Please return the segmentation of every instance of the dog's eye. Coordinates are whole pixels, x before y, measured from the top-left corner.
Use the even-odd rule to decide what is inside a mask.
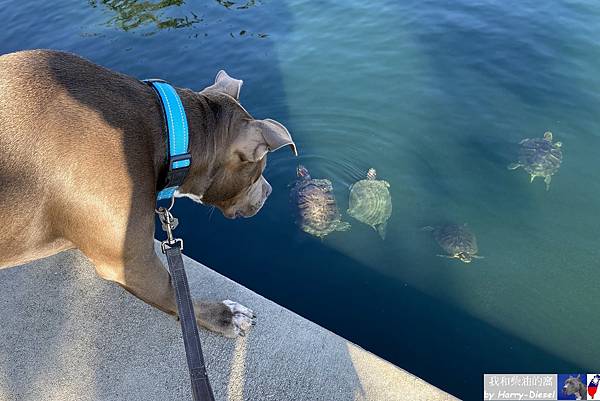
[[[237,152],[238,157],[240,162],[244,163],[250,163],[250,160],[247,159],[243,153],[239,152]]]

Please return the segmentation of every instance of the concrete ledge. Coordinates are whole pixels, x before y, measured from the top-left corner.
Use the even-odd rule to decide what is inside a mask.
[[[191,400],[180,329],[176,321],[132,296],[118,286],[97,278],[90,262],[79,251],[68,251],[52,257],[14,268],[0,270],[0,400],[112,401]],[[455,400],[455,398],[315,324],[272,302],[186,257],[185,262],[193,294],[204,299],[232,299],[250,307],[258,313],[257,325],[247,337],[230,340],[202,331],[201,335],[212,386],[217,400],[334,401]]]

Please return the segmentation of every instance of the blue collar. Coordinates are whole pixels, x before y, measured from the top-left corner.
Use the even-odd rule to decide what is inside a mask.
[[[183,183],[191,164],[191,156],[188,152],[189,136],[187,120],[186,114],[181,100],[173,87],[165,81],[157,79],[142,80],[154,89],[160,101],[162,108],[163,119],[167,133],[168,145],[167,163],[168,167],[166,173],[159,177],[157,200],[167,199],[171,198],[179,186]]]

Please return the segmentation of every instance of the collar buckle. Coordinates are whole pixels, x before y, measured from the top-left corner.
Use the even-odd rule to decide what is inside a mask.
[[[190,168],[192,158],[190,153],[182,153],[184,154],[172,155],[168,157],[168,169],[165,177],[164,184],[163,183],[164,188],[172,187],[176,186],[176,187],[180,186],[183,182]]]

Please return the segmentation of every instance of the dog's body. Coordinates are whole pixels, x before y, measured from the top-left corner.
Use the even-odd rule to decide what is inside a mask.
[[[167,145],[159,101],[150,87],[131,77],[116,73],[68,53],[38,50],[0,56],[0,217],[3,223],[3,234],[0,238],[0,267],[12,266],[76,247],[91,259],[101,277],[118,283],[140,298],[168,313],[176,314],[173,289],[167,272],[154,252],[154,213],[157,185],[166,168]],[[254,120],[238,103],[241,82],[221,72],[213,85],[200,92],[176,88],[187,114],[190,136],[189,149],[192,156],[191,169],[177,193],[220,208],[226,217],[251,216],[259,210],[272,189],[261,175],[266,163],[266,152],[287,145],[296,148],[286,128],[273,120]],[[234,302],[196,302],[197,321],[202,326],[229,336],[241,333],[251,326],[252,311]]]

